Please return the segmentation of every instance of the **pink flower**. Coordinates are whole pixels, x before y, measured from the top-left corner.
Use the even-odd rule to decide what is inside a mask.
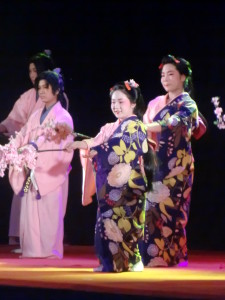
[[[220,116],[222,114],[223,110],[221,107],[217,107],[214,111],[214,113],[218,116]]]
[[[19,149],[17,149],[15,141],[15,139],[11,137],[9,143],[5,145],[4,146],[0,145],[0,176],[4,178],[5,172],[5,171],[9,166],[13,167],[16,171],[21,172],[24,168],[25,167],[31,169],[31,170],[35,168],[36,164],[37,152],[34,146],[30,144],[24,146]]]

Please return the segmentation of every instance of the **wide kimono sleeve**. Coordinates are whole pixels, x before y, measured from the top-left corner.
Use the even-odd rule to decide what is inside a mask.
[[[105,181],[101,177],[107,176],[107,185],[109,190],[115,188],[120,188],[124,185],[127,185],[131,189],[135,188],[144,191],[146,188],[146,183],[141,172],[138,158],[148,151],[147,137],[144,125],[140,120],[129,120],[126,126],[121,125],[121,132],[116,132],[113,137],[109,139],[105,145],[101,145],[91,148],[97,152],[97,155],[94,157],[93,162],[96,167],[96,177],[97,191],[102,189],[102,185]]]
[[[43,152],[38,153],[37,164],[35,170],[35,175],[39,189],[41,195],[45,195],[52,191],[62,184],[66,179],[69,173],[71,167],[70,164],[72,160],[73,156],[73,152],[62,151],[64,150],[67,143],[72,142],[73,138],[70,134],[65,140],[61,140],[60,143],[55,143],[54,140],[46,141],[43,143],[39,143],[39,139],[37,142],[38,149]],[[68,124],[73,129],[73,121],[69,113],[64,110],[62,114],[60,109],[55,113],[55,123],[60,122]],[[53,150],[49,151],[45,152],[45,150]]]
[[[73,140],[73,136],[68,136],[66,140],[61,140],[59,144],[52,140],[46,140],[42,133],[40,126],[38,126],[40,117],[40,110],[37,111],[30,117],[28,122],[16,136],[15,141],[18,148],[31,142],[35,142],[38,148],[39,152],[37,155],[37,160],[35,170],[34,172],[39,191],[41,196],[45,195],[52,191],[62,184],[66,180],[70,168],[70,164],[73,156],[73,152],[63,151],[67,143]],[[60,104],[57,104],[52,110],[47,118],[52,118],[56,122],[63,122],[68,124],[73,129],[73,121],[69,113],[61,108]],[[9,177],[10,183],[15,193],[19,193],[23,185],[25,178],[25,173],[19,173],[12,168],[9,169]]]
[[[147,109],[143,117],[143,122],[146,124],[152,123],[157,113],[162,109],[165,104],[165,95],[160,95],[162,96],[159,96],[154,99],[150,100],[148,104]],[[152,139],[156,142],[157,142],[157,133],[153,132],[152,133],[149,129],[147,132],[149,138]]]
[[[96,193],[95,179],[94,175],[91,161],[87,158],[90,148],[96,146],[105,142],[108,141],[108,140],[115,130],[119,125],[119,121],[117,121],[113,123],[108,123],[101,127],[100,132],[93,138],[84,141],[87,143],[88,149],[86,150],[81,149],[80,152],[80,158],[82,169],[82,205],[86,206],[87,205],[91,203],[92,203],[92,196]]]
[[[168,117],[161,120],[156,121],[162,126],[162,130],[166,129],[167,128],[172,129],[172,128],[182,124],[192,128],[197,128],[198,126],[199,119],[198,118],[198,109],[196,104],[195,101],[188,96],[185,96],[182,100],[177,103],[177,111],[173,114]]]
[[[12,134],[16,131],[20,131],[20,130],[26,123],[36,103],[36,92],[34,88],[32,88],[21,95],[20,97],[15,103],[11,111],[5,120],[4,120],[0,123],[5,126],[10,134]]]
[[[26,177],[26,173],[24,169],[22,172],[17,172],[19,171],[15,170],[13,166],[10,166],[9,169],[8,176],[10,184],[14,192],[14,193],[18,194],[19,193],[21,189],[23,184]],[[29,143],[30,139],[30,135],[32,124],[31,120],[28,120],[28,121],[15,136],[14,139],[14,144],[16,147],[18,149],[23,146]]]

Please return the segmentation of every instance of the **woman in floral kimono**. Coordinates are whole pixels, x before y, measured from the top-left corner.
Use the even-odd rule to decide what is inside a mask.
[[[63,258],[64,217],[66,208],[68,180],[70,165],[73,155],[63,150],[66,144],[72,141],[73,137],[69,134],[65,140],[58,141],[57,135],[50,138],[43,133],[43,127],[50,131],[48,124],[60,122],[64,123],[73,128],[73,120],[69,113],[62,107],[61,102],[63,98],[63,83],[60,75],[53,71],[45,71],[39,75],[35,82],[40,97],[44,104],[44,108],[41,108],[31,115],[27,123],[15,137],[15,143],[18,149],[28,144],[32,144],[38,149],[36,165],[34,171],[27,174],[25,170],[22,174],[17,172],[12,166],[9,170],[9,177],[10,183],[15,193],[21,195],[20,235],[20,243],[22,251],[22,257],[43,258]]]
[[[75,149],[89,149],[96,175],[96,186],[98,205],[97,218],[95,232],[95,248],[101,265],[94,271],[111,272],[134,271],[143,271],[143,265],[137,242],[143,237],[143,233],[145,218],[145,192],[151,189],[151,181],[153,170],[152,151],[148,145],[146,133],[144,125],[140,120],[145,109],[144,101],[138,84],[131,80],[119,83],[112,87],[110,91],[111,103],[111,110],[118,120],[114,123],[109,123],[102,127],[100,132],[95,138],[81,141],[76,141],[66,147],[68,150]]]
[[[191,75],[192,71],[189,62],[182,58],[176,58],[172,55],[168,55],[163,58],[159,68],[161,71],[161,83],[167,94],[156,98],[149,102],[147,110],[144,116],[144,122],[146,126],[149,137],[153,138],[157,144],[157,155],[158,169],[154,177],[153,187],[153,191],[147,194],[145,237],[141,247],[144,265],[151,267],[160,266],[187,265],[188,259],[187,253],[186,226],[188,221],[194,170],[194,161],[191,144],[191,138],[193,131],[198,128],[199,124],[198,109],[195,101],[191,98],[189,94],[191,86]]]

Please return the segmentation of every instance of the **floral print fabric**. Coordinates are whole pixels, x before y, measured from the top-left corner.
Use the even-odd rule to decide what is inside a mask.
[[[97,218],[95,232],[95,245],[97,254],[105,272],[116,272],[129,271],[133,265],[142,260],[141,259],[138,246],[138,242],[143,236],[145,217],[145,201],[146,181],[140,170],[139,159],[148,149],[146,132],[143,124],[135,115],[122,122],[107,142],[101,145],[91,148],[99,153],[93,159],[93,164],[96,175],[96,185],[98,204]]]
[[[188,220],[191,197],[192,183],[193,183],[194,161],[191,146],[191,138],[192,130],[198,126],[198,110],[195,101],[191,99],[187,93],[184,93],[160,110],[155,116],[153,120],[159,123],[162,127],[161,133],[157,135],[158,149],[157,153],[158,163],[158,169],[155,175],[153,185],[153,191],[147,194],[146,209],[146,220],[144,241],[141,246],[144,264],[151,267],[158,266],[172,266],[187,260],[187,244],[185,228]]]

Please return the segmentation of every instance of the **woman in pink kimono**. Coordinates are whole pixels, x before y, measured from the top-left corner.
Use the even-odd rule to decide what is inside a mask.
[[[26,124],[16,136],[16,144],[18,148],[31,143],[39,150],[35,170],[28,175],[24,172],[22,175],[10,167],[9,174],[10,183],[15,193],[21,195],[20,236],[20,243],[22,251],[22,257],[63,258],[64,213],[65,214],[68,178],[69,169],[73,154],[63,151],[65,144],[73,140],[72,136],[68,136],[66,140],[62,140],[58,142],[54,139],[46,139],[43,135],[42,127],[46,126],[52,122],[57,123],[57,122],[64,123],[73,128],[73,122],[71,116],[62,106],[60,101],[63,97],[61,85],[62,81],[60,77],[56,72],[50,71],[45,71],[39,75],[35,82],[40,98],[44,104],[44,108],[39,109],[33,113]],[[27,190],[28,180],[31,182]]]
[[[197,132],[197,139],[200,133],[199,128],[201,120],[198,115],[198,109],[196,103],[189,94],[191,86],[191,75],[192,71],[189,62],[182,58],[175,58],[172,54],[164,57],[160,66],[161,76],[161,83],[167,94],[156,98],[149,102],[147,110],[144,116],[144,122],[146,126],[149,137],[153,138],[157,145],[157,149],[158,169],[154,177],[153,188],[153,192],[148,193],[146,205],[146,214],[145,237],[141,247],[144,264],[149,267],[183,265],[187,265],[188,261],[186,231],[186,226],[188,221],[194,172],[194,161],[191,144],[191,136]]]
[[[25,125],[32,113],[39,109],[44,107],[44,103],[42,101],[38,96],[37,90],[33,87],[22,94],[18,100],[15,103],[11,111],[5,120],[0,123],[0,132],[7,136],[13,135],[21,129]],[[37,53],[30,58],[28,63],[29,67],[29,76],[31,81],[33,85],[37,76],[42,72],[48,70],[53,70],[55,66],[51,56],[50,50],[46,50],[43,52]],[[19,244],[19,229],[20,209],[20,205],[21,201],[19,197],[14,194],[11,205],[10,219],[9,226],[9,244]],[[20,249],[12,250],[19,253]],[[68,103],[67,97],[65,98],[67,103]]]

